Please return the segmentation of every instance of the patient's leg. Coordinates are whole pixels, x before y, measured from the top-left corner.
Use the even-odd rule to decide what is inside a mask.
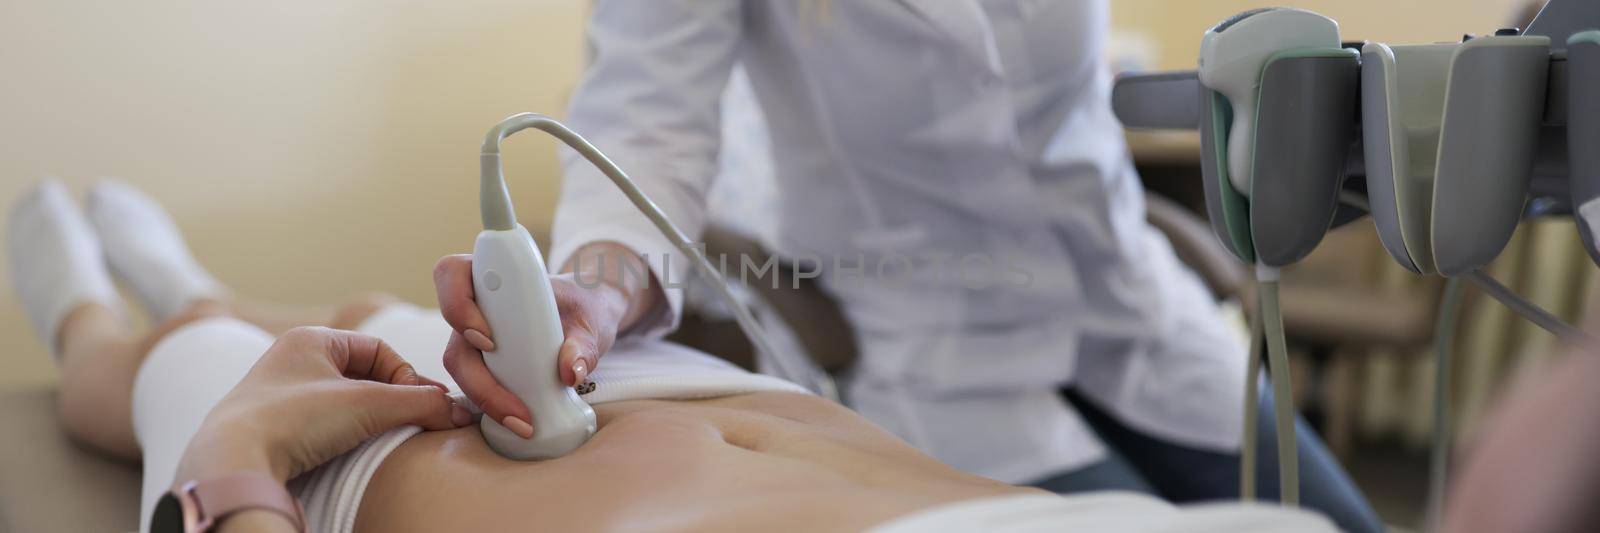
[[[364,296],[342,306],[319,309],[272,308],[235,299],[194,261],[175,226],[153,201],[124,186],[102,183],[90,193],[95,210],[85,217],[60,182],[47,181],[21,196],[11,208],[6,245],[13,287],[41,339],[56,357],[61,373],[58,401],[66,431],[92,446],[124,458],[137,459],[141,454],[132,429],[131,396],[134,380],[148,352],[170,332],[197,319],[233,315],[275,333],[305,324],[352,328],[394,299],[383,296]],[[134,273],[128,280],[149,307],[157,328],[146,332],[135,331],[126,324],[106,262],[122,265],[117,273]]]
[[[197,300],[147,333],[132,331],[117,313],[103,304],[87,303],[70,312],[59,327],[61,380],[58,403],[67,430],[80,440],[119,457],[138,460],[140,451],[134,436],[130,409],[134,379],[147,353],[169,333],[196,320],[212,317],[231,316],[260,327],[276,336],[282,332],[262,325],[236,310],[253,308],[250,304],[227,303],[210,300]],[[369,296],[347,305],[332,308],[324,315],[305,313],[298,317],[292,309],[272,318],[285,330],[302,325],[323,325],[343,329],[353,329],[394,298]]]
[[[118,457],[139,459],[140,449],[134,436],[131,409],[133,383],[141,364],[152,348],[172,331],[197,320],[213,317],[230,316],[253,322],[234,313],[235,309],[250,307],[199,299],[149,332],[139,333],[129,328],[115,311],[103,304],[87,303],[79,306],[67,315],[60,326],[60,364],[61,376],[58,403],[66,429],[78,439]],[[331,310],[324,323],[332,327],[354,328],[382,306],[382,297],[371,298]]]
[[[276,335],[300,326],[324,326],[336,329],[354,330],[368,318],[383,308],[401,302],[397,297],[382,293],[371,293],[355,297],[342,304],[331,306],[294,306],[231,298],[221,302],[235,317]]]
[[[41,342],[47,346],[63,372],[60,405],[69,431],[94,445],[125,457],[136,455],[129,428],[127,391],[138,363],[140,338],[127,330],[120,313],[120,300],[105,265],[97,236],[62,184],[52,180],[41,183],[15,200],[9,214],[6,247],[12,285]]]
[[[103,304],[85,303],[67,315],[60,326],[60,350],[59,359],[61,379],[58,389],[58,406],[66,430],[75,437],[99,449],[119,457],[136,460],[141,456],[133,431],[131,409],[133,382],[141,364],[152,347],[171,331],[199,319],[227,314],[224,308],[212,302],[198,302],[148,333],[140,334],[130,329],[116,312]]]

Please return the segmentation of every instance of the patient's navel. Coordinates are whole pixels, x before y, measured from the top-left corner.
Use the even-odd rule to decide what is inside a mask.
[[[752,451],[761,451],[760,440],[754,436],[744,432],[723,430],[719,428],[723,441],[728,444],[736,447]]]

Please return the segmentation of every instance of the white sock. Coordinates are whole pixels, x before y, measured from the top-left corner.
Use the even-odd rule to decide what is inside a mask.
[[[113,272],[133,289],[148,313],[158,322],[183,310],[195,300],[224,296],[227,291],[193,257],[176,225],[157,202],[130,186],[115,181],[102,181],[90,189],[86,203],[88,215],[100,237],[105,254]]]
[[[120,300],[111,277],[106,269],[97,237],[89,222],[79,210],[62,184],[54,180],[47,180],[17,200],[10,213],[7,231],[7,252],[12,285],[39,337],[57,354],[56,336],[61,320],[81,303],[99,303],[118,311]]]

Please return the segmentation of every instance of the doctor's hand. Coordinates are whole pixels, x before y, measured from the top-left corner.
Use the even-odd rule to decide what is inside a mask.
[[[659,291],[637,276],[624,276],[623,272],[648,272],[638,254],[616,243],[594,243],[580,248],[560,275],[551,275],[550,280],[564,335],[557,361],[557,371],[562,382],[572,387],[582,384],[614,342],[620,331],[625,331],[660,301]],[[434,278],[441,314],[454,330],[443,355],[444,366],[464,392],[485,414],[525,438],[531,437],[535,421],[526,405],[494,378],[484,361],[483,352],[495,350],[494,335],[475,300],[470,254],[444,256],[435,266]]]

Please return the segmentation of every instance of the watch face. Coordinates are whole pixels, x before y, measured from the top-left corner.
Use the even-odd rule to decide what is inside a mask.
[[[186,524],[184,509],[180,500],[174,492],[169,491],[159,499],[152,513],[149,531],[153,533],[184,533]]]

